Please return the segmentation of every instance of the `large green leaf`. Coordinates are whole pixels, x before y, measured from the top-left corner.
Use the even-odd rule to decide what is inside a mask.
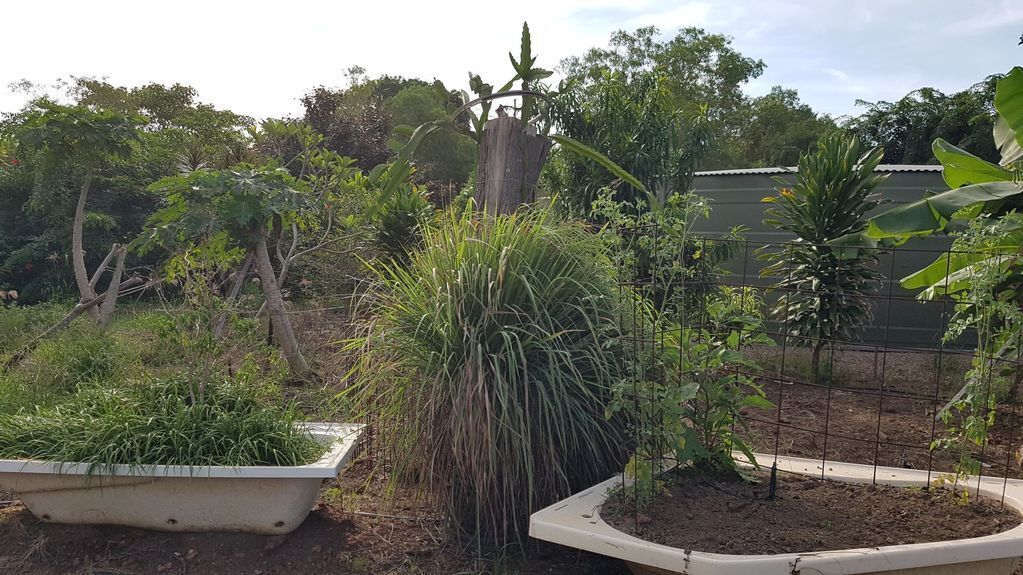
[[[943,176],[947,185],[953,189],[968,185],[999,181],[1012,180],[1012,172],[975,156],[953,145],[938,137],[934,142],[932,146],[933,153],[943,166]]]
[[[1023,146],[1023,67],[1016,66],[1005,77],[999,80],[996,87],[995,102],[995,108],[998,114],[1005,122],[1005,127],[1013,133],[1018,146]],[[996,140],[998,135],[996,131]]]
[[[1018,252],[1020,245],[1023,245],[1023,224],[1007,228],[1002,236],[997,238],[989,248],[982,252],[954,251],[944,254],[928,266],[902,279],[901,284],[904,288],[911,289],[928,288],[918,296],[922,299],[933,299],[942,295],[954,293],[970,287],[972,278],[983,268],[995,265],[1005,268],[1012,259],[1012,255]]]
[[[867,236],[874,239],[889,238],[905,238],[918,235],[925,235],[944,230],[950,220],[961,210],[970,208],[973,216],[993,202],[998,202],[1023,194],[1023,187],[1010,181],[975,184],[947,191],[892,209],[871,219],[868,223]]]
[[[609,158],[598,151],[568,136],[557,134],[553,134],[548,136],[567,150],[594,161],[600,164],[618,178],[644,193],[649,194],[646,188],[641,182],[620,166]]]
[[[1010,129],[1008,123],[1004,117],[999,116],[995,122],[994,128],[993,132],[996,146],[999,150],[1001,155],[1001,164],[1005,166],[1023,159],[1023,148],[1017,140],[1017,134]]]

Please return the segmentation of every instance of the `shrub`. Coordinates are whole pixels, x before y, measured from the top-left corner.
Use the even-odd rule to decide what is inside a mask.
[[[119,387],[89,387],[53,407],[38,409],[34,412],[0,416],[0,458],[92,463],[93,470],[114,464],[141,465],[238,466],[261,465],[301,465],[316,460],[325,449],[309,434],[295,426],[299,416],[292,407],[274,407],[249,388],[226,382],[208,382],[202,398],[182,379],[152,380]]]
[[[764,198],[777,206],[768,210],[764,224],[795,234],[798,239],[783,248],[764,255],[771,263],[762,270],[761,275],[783,278],[771,286],[783,292],[773,310],[773,316],[784,324],[783,329],[791,336],[812,347],[812,376],[815,383],[819,380],[821,351],[829,341],[852,338],[857,329],[872,318],[871,303],[868,296],[879,286],[880,276],[874,268],[876,257],[866,249],[855,256],[844,255],[829,243],[845,236],[862,232],[867,224],[866,214],[880,203],[873,190],[888,177],[873,173],[884,153],[879,147],[863,152],[858,139],[836,133],[822,137],[815,149],[801,156],[795,185],[791,188],[782,188],[776,197]]]
[[[736,461],[734,452],[739,451],[755,464],[752,449],[742,435],[749,430],[742,409],[771,407],[760,385],[752,375],[759,367],[742,352],[748,345],[773,343],[764,333],[760,299],[753,290],[721,287],[707,294],[702,317],[693,321],[693,325],[670,324],[665,316],[645,318],[634,329],[645,341],[654,342],[652,353],[640,353],[634,358],[631,373],[616,386],[610,412],[629,416],[630,435],[636,439],[635,452],[626,467],[626,474],[635,480],[626,494],[640,508],[661,492],[660,470],[668,455],[678,463],[697,467],[746,474]]]
[[[113,382],[121,380],[130,369],[138,363],[136,351],[132,346],[123,344],[109,332],[97,332],[80,325],[55,338],[41,343],[28,357],[18,369],[22,377],[36,386],[56,392],[74,391],[80,385],[96,382]]]
[[[370,304],[375,315],[364,336],[350,344],[365,351],[344,399],[352,400],[358,412],[375,414],[377,427],[394,456],[392,481],[423,480],[429,493],[437,494],[457,533],[476,541],[501,544],[521,539],[530,513],[606,476],[622,464],[619,431],[604,416],[611,387],[620,377],[617,318],[619,313],[615,280],[599,239],[579,225],[555,220],[548,212],[536,211],[478,221],[454,215],[424,234],[424,247],[410,256],[408,267],[387,263],[374,268],[381,288]]]

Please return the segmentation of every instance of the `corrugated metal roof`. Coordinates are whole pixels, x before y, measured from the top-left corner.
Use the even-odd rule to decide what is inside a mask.
[[[771,167],[706,171],[696,172],[694,176],[756,175],[772,175],[790,173],[798,171],[798,167]],[[942,172],[942,165],[912,165],[890,164],[880,164],[875,170],[879,172]]]

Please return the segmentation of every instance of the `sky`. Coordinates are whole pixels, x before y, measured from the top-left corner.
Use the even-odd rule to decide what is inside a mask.
[[[733,46],[745,55],[764,60],[766,72],[744,88],[751,96],[766,93],[774,84],[797,89],[802,100],[817,110],[837,116],[857,113],[856,100],[892,100],[925,85],[947,92],[961,90],[994,73],[1002,73],[1023,62],[1023,0],[731,0],[727,2],[648,0],[518,0],[507,4],[474,0],[277,1],[179,0],[172,1],[52,0],[5,2],[0,17],[5,56],[0,60],[0,113],[20,110],[29,96],[8,86],[25,79],[44,86],[70,76],[87,76],[131,86],[152,82],[189,84],[197,89],[201,101],[259,118],[298,114],[302,94],[316,86],[344,86],[346,69],[358,64],[372,76],[387,74],[442,80],[448,88],[466,88],[468,70],[482,75],[488,83],[503,84],[511,75],[507,51],[517,51],[522,20],[529,21],[538,66],[555,69],[561,59],[606,43],[612,31],[653,25],[669,36],[680,27],[694,26],[733,37]]]

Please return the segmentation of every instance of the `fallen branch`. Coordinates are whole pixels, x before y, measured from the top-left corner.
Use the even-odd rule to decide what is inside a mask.
[[[110,290],[92,299],[79,303],[67,314],[55,324],[26,344],[0,366],[0,372],[16,365],[35,349],[39,342],[64,330],[79,316],[89,310],[101,304],[106,298]],[[117,295],[125,295],[130,291],[146,283],[142,278],[135,276],[120,284]],[[143,289],[151,284],[146,284]]]

